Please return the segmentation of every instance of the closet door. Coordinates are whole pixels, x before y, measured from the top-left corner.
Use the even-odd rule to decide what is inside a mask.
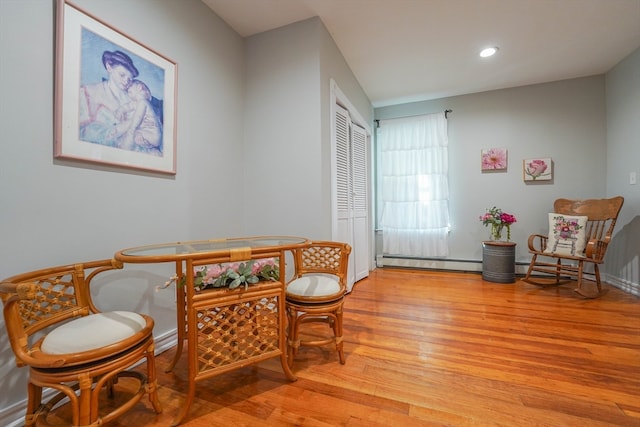
[[[368,220],[369,216],[368,189],[368,170],[367,166],[368,152],[368,144],[366,131],[362,128],[352,123],[351,126],[350,153],[351,181],[351,210],[353,247],[358,248],[354,251],[352,259],[354,268],[355,282],[368,276],[369,271],[368,254]]]
[[[348,286],[350,290],[355,280],[355,276],[353,273],[353,240],[351,236],[353,235],[353,222],[351,219],[352,205],[351,191],[350,140],[350,120],[348,111],[336,105],[335,123],[336,167],[337,227],[337,233],[336,240],[348,243],[352,246],[352,251],[349,262]]]
[[[352,248],[349,263],[349,268],[347,284],[349,292],[356,281],[368,276],[369,270],[368,256],[369,252],[368,223],[368,182],[367,167],[368,141],[366,131],[351,122],[348,111],[336,105],[335,127],[336,161],[337,234],[336,239],[350,244]]]

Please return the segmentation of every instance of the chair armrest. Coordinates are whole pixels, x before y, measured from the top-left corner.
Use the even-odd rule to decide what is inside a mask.
[[[84,285],[76,290],[76,296],[83,306],[85,301],[92,313],[99,313],[100,311],[95,305],[92,298],[90,290],[92,281],[96,276],[104,272],[116,269],[123,269],[123,262],[113,259],[103,259],[98,261],[87,262],[80,264],[76,264],[76,269],[84,271]]]
[[[531,234],[528,239],[528,247],[530,252],[534,252],[541,253],[546,249],[547,244],[548,236],[539,234]]]
[[[37,285],[32,282],[15,283],[11,282],[0,282],[0,293],[2,296],[3,301],[8,302],[11,300],[17,300],[30,299],[35,298],[37,291]]]

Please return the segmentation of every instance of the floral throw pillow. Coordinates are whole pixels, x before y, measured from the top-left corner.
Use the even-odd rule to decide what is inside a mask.
[[[586,243],[586,238],[585,229],[588,218],[587,216],[570,216],[557,213],[549,213],[549,231],[546,250],[545,248],[544,253],[553,254],[577,256],[583,256]]]

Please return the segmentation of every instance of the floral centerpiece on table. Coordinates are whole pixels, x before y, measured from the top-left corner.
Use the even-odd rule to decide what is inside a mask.
[[[494,206],[483,215],[479,217],[480,221],[486,226],[491,226],[491,240],[501,240],[503,228],[506,228],[507,232],[507,241],[510,241],[510,226],[517,221],[514,215],[502,211],[501,209]]]
[[[272,258],[266,258],[237,263],[227,263],[206,265],[194,267],[193,276],[193,281],[195,289],[199,291],[208,288],[224,288],[235,289],[242,285],[246,288],[250,285],[263,281],[278,281],[280,274],[279,265],[276,259]],[[175,274],[167,281],[163,287],[167,287],[176,281],[181,287],[186,284],[186,276],[183,275],[178,283],[178,278]]]

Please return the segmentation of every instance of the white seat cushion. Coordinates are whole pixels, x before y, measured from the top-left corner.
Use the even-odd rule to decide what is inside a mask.
[[[66,354],[83,352],[103,347],[123,340],[142,330],[146,325],[145,319],[137,313],[121,311],[113,311],[86,316],[73,320],[58,327],[50,332],[43,341],[41,348],[44,353],[53,354]]]
[[[308,274],[296,279],[289,283],[286,290],[287,294],[308,297],[317,297],[334,295],[340,293],[340,284],[335,276],[315,275]]]

